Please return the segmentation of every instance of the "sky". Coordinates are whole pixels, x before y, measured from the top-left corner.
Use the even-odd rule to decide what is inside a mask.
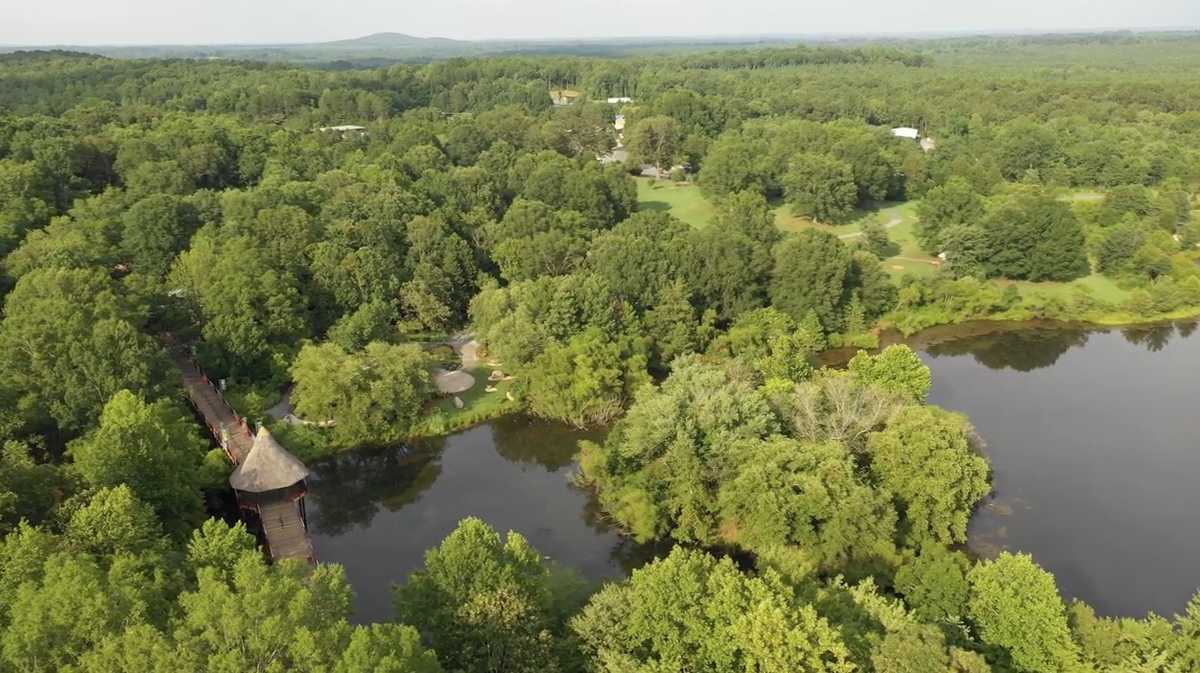
[[[0,44],[25,45],[203,44],[309,42],[351,38],[377,32],[398,32],[427,37],[470,39],[554,39],[644,36],[727,36],[799,34],[867,34],[1047,31],[1135,28],[1200,28],[1200,0],[783,0],[351,0],[36,0],[0,0]]]

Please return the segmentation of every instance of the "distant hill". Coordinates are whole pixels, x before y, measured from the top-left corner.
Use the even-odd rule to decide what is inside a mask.
[[[674,54],[803,44],[854,47],[872,44],[921,49],[935,45],[939,48],[987,45],[999,41],[1014,45],[1027,44],[1089,43],[1141,39],[1141,35],[1150,35],[1157,39],[1190,39],[1198,33],[1191,31],[1151,31],[1143,34],[1121,31],[1101,33],[1026,34],[929,34],[860,36],[848,35],[774,35],[715,37],[625,37],[582,39],[505,40],[468,41],[439,37],[420,37],[398,32],[379,32],[355,38],[313,43],[119,46],[91,45],[0,46],[0,53],[61,50],[94,54],[117,58],[185,58],[211,60],[222,59],[294,63],[324,68],[357,68],[381,66],[396,63],[417,63],[457,57],[503,55],[572,55],[598,57]]]
[[[455,57],[512,54],[567,54],[608,57],[641,54],[707,50],[798,42],[796,37],[710,38],[649,37],[569,40],[505,40],[471,41],[437,37],[420,37],[397,32],[381,32],[355,38],[313,43],[196,45],[148,45],[126,46],[86,45],[50,45],[39,47],[0,47],[0,53],[21,50],[43,50],[56,49],[86,52],[116,58],[167,58],[224,59],[298,63],[329,67],[365,67],[404,62],[424,62]]]
[[[476,43],[439,37],[421,37],[395,32],[380,32],[356,38],[317,43],[309,46],[317,48],[378,49],[448,48],[455,47],[470,48],[475,47]]]

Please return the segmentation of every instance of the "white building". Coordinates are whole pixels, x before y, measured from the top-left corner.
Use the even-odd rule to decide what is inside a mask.
[[[625,126],[625,115],[619,114],[614,116],[614,130],[619,133],[624,131]]]
[[[368,133],[366,127],[357,125],[334,125],[336,126],[319,127],[319,131],[325,133],[335,133],[344,139],[348,137],[359,137],[364,136]]]
[[[891,130],[893,136],[917,141],[921,139],[921,134],[918,129],[909,127],[898,127]]]
[[[632,103],[633,99],[629,97],[609,97],[606,102],[609,104],[617,104]]]

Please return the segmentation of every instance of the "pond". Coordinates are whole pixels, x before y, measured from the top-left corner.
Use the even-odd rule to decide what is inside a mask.
[[[500,531],[516,530],[548,557],[594,580],[623,576],[646,560],[649,550],[632,543],[605,523],[589,493],[570,484],[578,440],[601,437],[520,416],[509,416],[439,440],[418,443],[407,449],[351,452],[310,466],[314,473],[307,502],[309,522],[318,559],[343,565],[356,594],[355,617],[362,622],[383,620],[392,616],[389,587],[423,566],[424,551],[438,545],[464,517],[478,516]]]
[[[971,521],[971,549],[985,557],[1005,550],[1030,552],[1041,565],[1054,573],[1065,598],[1082,598],[1106,616],[1140,616],[1151,610],[1166,617],[1181,611],[1200,583],[1200,337],[1194,323],[1101,331],[1032,327],[925,344],[922,356],[933,371],[932,403],[967,413],[983,439],[993,467],[994,494]]]
[[[985,557],[1004,549],[1029,552],[1056,576],[1064,596],[1083,598],[1105,615],[1140,616],[1151,610],[1166,616],[1181,611],[1200,583],[1200,356],[1200,337],[1192,324],[1103,331],[1032,325],[970,325],[931,332],[913,343],[933,370],[932,402],[968,414],[984,440],[994,471],[994,493],[971,521],[971,548]],[[517,530],[546,555],[594,580],[622,576],[656,552],[633,544],[606,524],[589,494],[569,482],[578,441],[591,435],[513,415],[443,439],[400,449],[349,453],[315,465],[308,511],[318,559],[343,564],[356,593],[356,619],[366,622],[390,617],[390,586],[422,566],[424,551],[437,545],[466,516],[478,516],[502,531]]]

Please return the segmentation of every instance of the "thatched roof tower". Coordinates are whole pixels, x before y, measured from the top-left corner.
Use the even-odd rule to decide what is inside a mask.
[[[235,490],[246,493],[261,493],[290,487],[306,479],[311,473],[304,464],[280,445],[265,427],[260,427],[249,452],[244,461],[238,465],[229,478],[229,482]]]

